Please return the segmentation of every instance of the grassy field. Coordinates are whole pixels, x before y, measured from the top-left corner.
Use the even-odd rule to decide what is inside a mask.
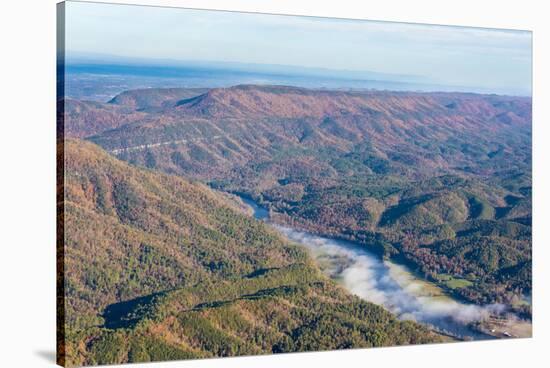
[[[436,277],[438,281],[438,283],[442,284],[446,287],[453,290],[471,286],[474,283],[470,281],[465,279],[453,277],[452,275],[444,274],[438,274]]]

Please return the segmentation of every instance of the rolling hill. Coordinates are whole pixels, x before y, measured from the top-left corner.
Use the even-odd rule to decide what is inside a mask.
[[[71,366],[256,354],[425,343],[442,341],[441,337],[412,322],[401,322],[382,308],[351,295],[323,275],[302,248],[287,242],[264,224],[244,214],[242,203],[232,196],[214,191],[204,184],[134,166],[119,160],[92,143],[77,139],[67,139],[59,146],[58,154],[64,165],[63,201],[58,204],[64,219],[64,315],[65,346],[60,346],[59,363]]]
[[[139,113],[145,115],[132,121],[123,121],[92,133],[72,133],[99,145],[119,158],[131,164],[199,180],[223,191],[244,194],[271,208],[275,221],[314,232],[356,241],[385,256],[406,262],[427,278],[436,281],[450,277],[467,281],[448,291],[479,304],[500,302],[529,315],[530,307],[518,302],[530,294],[531,232],[531,98],[463,93],[419,93],[411,92],[314,90],[294,87],[245,85],[197,92],[181,91],[182,98],[178,100],[174,91],[152,90],[131,92],[133,99],[115,98],[117,108],[131,110],[127,118]],[[66,115],[65,123],[68,127],[79,117]],[[109,103],[95,108],[99,115],[104,108],[115,104]],[[136,111],[137,94],[140,106],[155,106]]]

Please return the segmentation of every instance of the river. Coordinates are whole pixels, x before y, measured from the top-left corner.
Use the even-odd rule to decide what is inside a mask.
[[[253,209],[255,218],[264,221],[288,239],[302,245],[308,249],[323,272],[346,288],[350,292],[365,300],[382,306],[403,320],[413,320],[424,324],[437,331],[459,339],[476,340],[510,336],[525,337],[531,335],[531,324],[527,321],[521,321],[511,314],[505,312],[505,306],[494,304],[482,306],[460,302],[450,297],[437,285],[417,277],[405,266],[382,259],[362,246],[351,242],[315,235],[276,224],[269,220],[269,212],[250,199],[241,197],[242,201]],[[483,326],[484,333],[473,325]],[[514,335],[507,331],[516,331]]]

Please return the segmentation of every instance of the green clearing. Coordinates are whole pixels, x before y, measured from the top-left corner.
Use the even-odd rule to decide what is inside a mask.
[[[473,282],[470,281],[465,279],[453,277],[452,275],[444,274],[439,274],[435,277],[438,281],[438,282],[444,285],[448,288],[451,289],[458,289],[472,286]]]

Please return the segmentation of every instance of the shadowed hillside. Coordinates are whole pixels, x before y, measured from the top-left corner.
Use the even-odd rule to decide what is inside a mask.
[[[132,164],[200,180],[222,191],[244,193],[270,208],[276,221],[314,232],[356,241],[384,256],[405,261],[427,278],[437,282],[454,294],[480,304],[500,302],[528,315],[531,308],[522,301],[531,291],[531,98],[460,93],[416,93],[410,92],[310,90],[296,87],[248,85],[215,89],[175,101],[175,92],[164,100],[152,90],[131,93],[146,101],[151,94],[155,108],[143,112],[143,118],[89,134],[86,138]],[[452,285],[443,281],[451,278],[463,281]],[[133,102],[118,107],[132,109]]]
[[[139,120],[144,119],[146,115],[129,108],[111,105],[90,101],[82,101],[70,99],[65,99],[58,102],[58,114],[57,118],[58,130],[63,127],[65,136],[80,138],[95,134],[127,124]]]
[[[171,88],[159,89],[150,88],[146,89],[142,89],[126,91],[116,96],[108,102],[111,104],[127,106],[131,107],[136,110],[145,110],[164,107],[170,107],[175,105],[181,100],[191,98],[207,92],[208,90],[204,88],[191,88],[187,89],[177,88]]]
[[[215,192],[202,184],[128,165],[89,142],[69,139],[59,151],[59,158],[65,162],[65,278],[66,352],[68,365],[110,364],[130,362],[272,353],[434,342],[442,339],[418,324],[398,321],[388,311],[350,295],[323,276],[302,249],[285,241],[263,224],[243,214],[240,203],[232,197]]]

